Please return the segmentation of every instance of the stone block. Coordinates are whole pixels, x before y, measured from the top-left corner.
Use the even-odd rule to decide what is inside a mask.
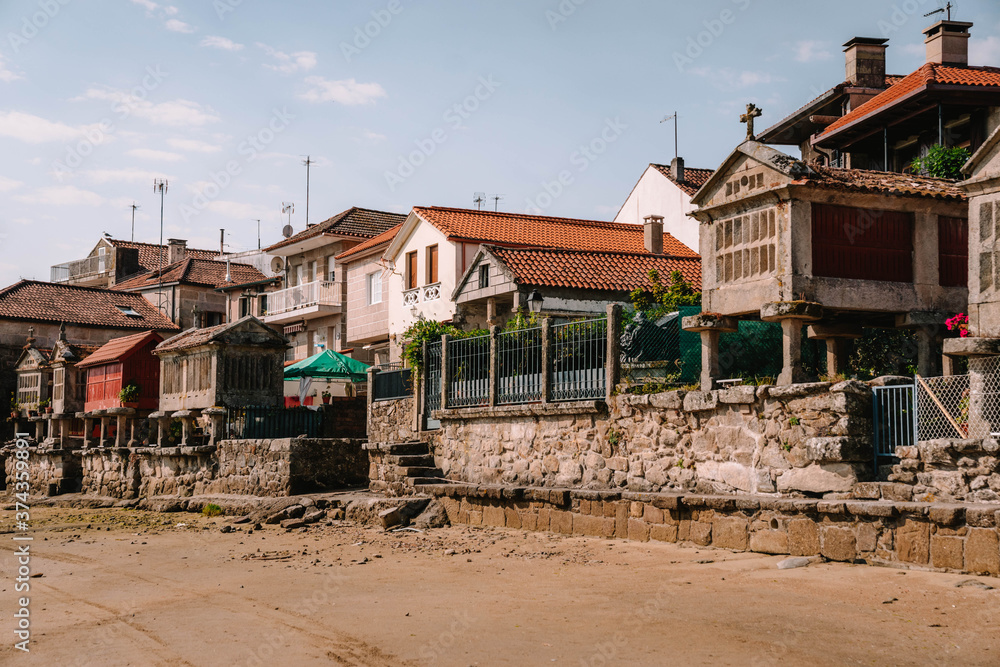
[[[823,464],[813,464],[803,468],[799,468],[783,471],[777,479],[777,487],[779,492],[799,491],[813,493],[848,492],[859,481],[856,468],[848,463],[827,463]]]
[[[839,436],[835,437],[819,437],[809,438],[805,443],[806,455],[809,461],[820,463],[833,462],[866,462],[871,460],[873,456],[873,445],[870,438],[855,436]]]
[[[726,517],[722,516],[716,516],[712,525],[712,546],[738,551],[745,551],[748,546],[748,522],[746,518],[741,516]]]
[[[502,527],[506,525],[506,517],[503,507],[496,505],[486,505],[482,507],[483,521],[484,525]]]
[[[702,546],[707,546],[711,543],[712,535],[712,524],[698,521],[691,521],[689,526],[688,535],[688,540]]]
[[[869,552],[873,552],[876,550],[878,541],[878,531],[875,525],[870,523],[861,523],[855,526],[856,545],[858,552],[864,553]]]
[[[629,518],[627,526],[627,536],[629,540],[636,541],[649,541],[650,537],[650,529],[649,525],[640,519],[634,518]]]
[[[912,500],[913,490],[912,485],[897,483],[883,483],[881,486],[882,499],[897,502],[909,502]]]
[[[705,392],[699,391],[693,391],[685,394],[683,407],[685,412],[696,412],[713,410],[718,407],[718,392],[714,391]]]
[[[821,554],[831,560],[846,562],[853,561],[857,556],[857,546],[855,534],[849,527],[835,526],[821,526]]]
[[[662,524],[654,524],[650,526],[650,537],[652,540],[664,542],[676,542],[678,539],[678,527],[674,525]]]
[[[573,520],[573,533],[579,535],[606,538],[610,538],[614,537],[615,531],[615,522],[613,518],[609,518],[589,515],[574,515]]]
[[[995,507],[980,508],[968,507],[965,512],[967,525],[974,527],[991,528],[996,527],[996,515],[997,511]]]
[[[931,563],[934,567],[947,569],[962,570],[964,566],[964,539],[960,537],[933,535],[930,540]]]
[[[965,570],[970,573],[977,574],[986,574],[995,576],[1000,574],[1000,545],[998,545],[998,536],[995,530],[983,528],[972,528],[969,532],[965,546]]]
[[[621,539],[626,539],[628,534],[628,524],[630,504],[628,501],[621,501],[615,504],[615,514],[616,526],[615,537]]]
[[[935,523],[942,526],[954,526],[964,522],[965,516],[965,508],[960,505],[935,505],[930,508],[929,515],[930,520]]]
[[[889,518],[896,515],[896,508],[894,504],[888,502],[872,501],[845,501],[845,507],[846,511],[856,516],[863,517],[876,517]]]
[[[896,557],[902,562],[918,564],[925,564],[929,562],[930,543],[929,524],[925,522],[907,519],[896,530]]]
[[[811,556],[820,554],[820,543],[818,526],[814,521],[807,519],[794,519],[788,522],[788,538],[789,554],[796,556]]]
[[[664,512],[662,509],[658,508],[651,504],[645,504],[643,517],[644,521],[650,524],[655,524],[664,523]]]
[[[573,520],[573,513],[562,510],[552,510],[550,518],[550,531],[563,534],[572,534]]]
[[[504,506],[505,521],[505,525],[510,528],[522,528],[522,523],[520,514],[515,508],[508,506]]]
[[[877,500],[881,499],[881,484],[877,482],[861,482],[854,485],[851,493],[854,498],[861,500]]]
[[[719,402],[725,404],[753,404],[756,400],[756,387],[751,385],[745,386],[738,386],[727,389],[721,390],[717,392]]]
[[[649,399],[651,406],[658,409],[680,410],[683,406],[685,392],[681,391],[673,391],[650,395]]]
[[[530,511],[526,511],[521,514],[521,525],[522,529],[534,531],[538,529],[538,514]]]
[[[788,533],[782,530],[758,530],[751,533],[749,543],[751,552],[781,555],[790,554]]]

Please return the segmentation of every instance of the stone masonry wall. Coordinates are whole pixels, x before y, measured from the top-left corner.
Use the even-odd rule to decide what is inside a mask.
[[[131,448],[107,448],[82,450],[83,494],[126,499],[159,495],[173,495],[187,497],[204,493],[216,470],[212,455],[215,448],[210,446],[197,447]]]
[[[55,484],[57,493],[77,492],[80,488],[81,464],[79,455],[68,450],[28,447],[28,471],[29,493],[33,495],[49,495],[49,484]],[[4,465],[7,491],[14,490],[18,473],[15,449],[9,448],[4,451]]]
[[[871,389],[861,382],[849,381],[782,386],[743,386],[709,392],[677,391],[651,395],[617,395],[604,407],[602,401],[441,411],[442,428],[432,438],[435,461],[449,480],[479,484],[504,484],[642,492],[681,490],[709,493],[780,493],[796,495],[847,494],[855,484],[872,476]]]
[[[920,442],[914,446],[897,447],[895,454],[900,460],[889,477],[891,481],[913,485],[914,500],[970,501],[991,503],[1000,502],[1000,445],[994,439],[976,440],[940,439]]]
[[[405,398],[383,401],[373,401],[369,407],[368,430],[368,439],[370,443],[380,444],[414,442],[420,439],[420,434],[413,429],[414,396]]]

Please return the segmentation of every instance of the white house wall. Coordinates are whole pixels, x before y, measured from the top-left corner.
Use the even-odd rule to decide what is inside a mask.
[[[697,221],[686,215],[695,208],[691,203],[690,197],[674,183],[667,178],[654,167],[650,166],[644,173],[623,206],[614,221],[619,223],[642,224],[646,216],[659,215],[664,217],[664,231],[669,233],[690,248],[696,250],[699,246],[699,226]]]

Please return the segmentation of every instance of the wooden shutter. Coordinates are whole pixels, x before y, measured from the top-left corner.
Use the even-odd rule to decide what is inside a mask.
[[[950,287],[968,287],[968,221],[963,218],[958,218],[939,216],[938,220],[939,234],[939,285]]]
[[[904,212],[874,210],[822,204],[812,204],[812,242],[813,276],[913,283],[913,214]]]
[[[415,289],[417,286],[417,270],[418,266],[417,259],[417,252],[414,251],[407,254],[407,289]]]
[[[427,250],[427,284],[433,284],[438,282],[438,245],[432,245]]]

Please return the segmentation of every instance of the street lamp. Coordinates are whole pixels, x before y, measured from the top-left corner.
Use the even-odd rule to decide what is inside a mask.
[[[542,295],[536,290],[532,290],[527,299],[530,312],[536,314],[540,313],[542,309],[543,299]]]

